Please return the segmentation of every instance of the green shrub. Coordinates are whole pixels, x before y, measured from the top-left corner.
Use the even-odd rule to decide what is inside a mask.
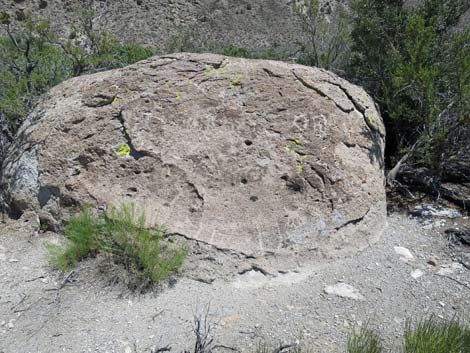
[[[45,21],[34,22],[28,19],[19,24],[19,30],[12,30],[8,21],[4,22],[9,36],[0,38],[0,85],[0,121],[6,122],[11,130],[15,131],[22,119],[29,111],[35,103],[37,97],[44,93],[52,86],[57,84],[70,76],[70,64],[64,57],[59,48],[52,44],[48,43],[47,39],[50,35],[49,23]]]
[[[227,47],[223,49],[223,55],[235,57],[248,58],[252,57],[254,55],[247,49],[242,47],[238,47],[232,44]]]
[[[81,13],[79,25],[72,28],[68,38],[65,42],[55,39],[51,40],[61,47],[65,56],[69,59],[72,64],[72,68],[73,76],[78,76],[84,73],[88,73],[122,67],[140,60],[147,58],[155,53],[154,48],[146,48],[135,44],[121,43],[117,38],[106,32],[95,29],[95,12],[90,9],[86,9]]]
[[[461,14],[470,7],[470,2],[462,0],[424,0],[419,6],[412,8],[405,7],[401,0],[353,0],[351,8],[354,15],[352,26],[351,62],[348,71],[352,79],[365,86],[379,104],[387,124],[388,152],[398,158],[413,146],[412,161],[417,164],[429,167],[439,175],[444,162],[451,160],[461,146],[457,146],[450,141],[449,136],[453,131],[457,131],[470,122],[470,28],[461,33],[456,33],[451,29],[457,22]]]
[[[143,288],[156,283],[166,278],[180,267],[185,257],[185,250],[170,243],[162,238],[166,229],[160,226],[146,227],[146,222],[144,214],[137,216],[133,206],[125,205],[120,208],[113,208],[106,212],[98,215],[86,208],[78,215],[72,217],[65,228],[65,235],[67,242],[64,246],[48,245],[48,249],[51,263],[58,269],[66,271],[83,259],[100,254],[108,261],[125,269],[130,279],[128,283],[134,289],[138,287]]]
[[[68,40],[58,40],[50,28],[49,21],[45,20],[34,21],[27,18],[13,25],[7,13],[0,13],[0,23],[6,31],[7,35],[0,38],[0,128],[5,127],[14,134],[18,127],[37,101],[40,96],[53,86],[73,76],[121,67],[149,57],[154,54],[156,50],[129,43],[122,43],[106,32],[95,30],[94,25],[94,12],[85,10],[78,27],[73,28]]]

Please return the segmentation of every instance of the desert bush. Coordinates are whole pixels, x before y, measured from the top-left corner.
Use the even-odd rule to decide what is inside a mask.
[[[304,1],[296,1],[293,6],[294,12],[300,23],[300,30],[297,36],[296,42],[298,49],[296,57],[296,61],[301,64],[320,67],[334,70],[338,70],[343,68],[347,57],[349,42],[349,30],[348,28],[349,16],[345,7],[340,2],[332,8],[330,3],[321,4],[320,0],[306,0]]]
[[[156,51],[152,48],[148,48],[140,46],[136,44],[122,43],[116,38],[107,32],[96,29],[97,18],[94,9],[85,9],[80,16],[80,21],[78,25],[71,28],[68,38],[64,41],[51,38],[51,41],[60,46],[63,52],[72,64],[72,76],[78,76],[87,73],[111,69],[121,67],[149,57]]]
[[[460,146],[454,146],[448,137],[451,133],[470,123],[470,29],[460,33],[452,31],[461,14],[470,7],[469,3],[463,0],[424,0],[418,7],[406,8],[401,0],[353,0],[351,6],[353,16],[352,27],[351,61],[348,69],[350,77],[358,83],[365,86],[379,104],[387,124],[388,154],[399,158],[406,153],[411,152],[411,159],[416,165],[430,167],[439,176],[444,162],[451,160]]]
[[[255,50],[251,50],[243,47],[239,47],[232,44],[218,51],[227,56],[246,58],[254,59],[275,60],[289,60],[291,54],[282,47],[272,47]]]
[[[37,97],[46,92],[49,88],[70,76],[70,66],[58,47],[48,43],[47,39],[51,34],[48,21],[33,22],[30,18],[21,22],[18,29],[14,30],[10,27],[10,21],[7,15],[3,13],[1,22],[6,27],[8,36],[0,38],[0,120],[6,124],[11,131],[15,131],[22,119],[32,107]]]
[[[0,24],[5,28],[7,35],[0,38],[0,130],[7,130],[8,135],[12,136],[40,96],[53,86],[73,76],[77,76],[82,74],[121,67],[149,57],[156,51],[152,48],[147,48],[131,43],[122,43],[108,33],[95,29],[95,20],[93,11],[85,10],[79,25],[73,28],[67,39],[57,38],[50,28],[49,21],[45,20],[34,21],[30,18],[26,18],[14,24],[7,13],[0,13]]]
[[[113,208],[101,214],[94,213],[88,208],[84,208],[80,214],[72,217],[65,228],[66,244],[61,246],[49,244],[48,249],[50,260],[54,267],[60,270],[67,271],[81,260],[100,254],[107,261],[124,269],[131,279],[127,284],[132,284],[133,289],[138,288],[145,288],[166,278],[180,267],[185,257],[185,250],[164,240],[165,228],[161,226],[147,227],[144,214],[137,215],[133,206],[124,205],[119,208]]]
[[[232,44],[223,49],[223,54],[227,56],[237,57],[246,58],[251,58],[253,55],[253,53],[247,49],[242,47],[238,47]]]

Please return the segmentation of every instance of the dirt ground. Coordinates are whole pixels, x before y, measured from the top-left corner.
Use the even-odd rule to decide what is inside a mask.
[[[59,235],[48,233],[32,237],[29,226],[15,220],[0,225],[0,353],[88,352],[150,352],[151,347],[170,345],[173,353],[192,349],[194,343],[192,331],[193,315],[209,304],[209,314],[220,350],[252,351],[262,339],[274,344],[301,342],[310,347],[312,352],[344,352],[348,332],[366,324],[382,333],[388,348],[400,342],[406,318],[418,319],[434,314],[440,318],[469,317],[470,305],[470,272],[453,258],[443,231],[454,224],[454,220],[426,222],[398,213],[391,213],[383,240],[360,253],[350,257],[286,273],[263,273],[258,270],[250,270],[250,265],[237,263],[226,254],[206,254],[204,249],[190,256],[181,274],[159,291],[140,295],[129,294],[121,285],[108,285],[97,269],[96,260],[88,260],[81,264],[60,290],[65,275],[50,270],[43,243],[57,240]],[[356,299],[336,295],[328,287],[340,283],[351,285]],[[464,218],[458,222],[470,222]]]

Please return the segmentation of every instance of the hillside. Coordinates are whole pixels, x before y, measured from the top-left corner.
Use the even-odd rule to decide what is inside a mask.
[[[208,48],[212,45],[226,46],[230,44],[251,48],[260,48],[287,45],[291,41],[295,26],[290,1],[284,0],[241,1],[231,2],[224,0],[203,0],[199,1],[171,0],[118,0],[114,1],[101,1],[97,7],[104,9],[102,18],[96,23],[124,41],[136,41],[140,43],[160,47],[170,48],[184,40],[188,36],[194,37]],[[40,1],[24,0],[22,1],[13,1],[0,5],[0,10],[12,13],[27,13],[37,18],[50,18],[55,31],[62,32],[75,22],[82,8],[81,1],[44,0]]]

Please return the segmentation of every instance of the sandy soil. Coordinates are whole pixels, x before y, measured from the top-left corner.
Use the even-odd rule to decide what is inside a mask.
[[[300,340],[314,352],[343,352],[348,333],[355,327],[367,324],[384,334],[386,347],[399,343],[406,318],[419,318],[434,314],[441,318],[468,317],[470,309],[470,272],[452,259],[443,230],[454,223],[449,220],[440,227],[423,226],[421,221],[395,212],[389,217],[384,239],[361,253],[351,257],[294,272],[265,275],[258,271],[244,271],[250,264],[233,264],[227,255],[205,256],[204,251],[192,255],[177,281],[156,292],[139,295],[130,294],[119,285],[108,286],[97,271],[96,260],[89,260],[80,265],[72,279],[72,284],[58,290],[65,276],[49,269],[43,242],[57,240],[59,235],[48,233],[32,238],[28,226],[18,221],[0,225],[0,330],[0,353],[50,352],[149,352],[152,346],[169,344],[174,352],[191,349],[193,345],[192,325],[193,315],[205,305],[210,304],[209,316],[214,326],[217,344],[243,351],[252,351],[260,341],[291,343]],[[326,287],[341,282],[352,285],[363,299],[346,298],[324,292]],[[398,246],[407,248],[413,254],[413,259],[406,260],[395,251]],[[435,258],[436,267],[427,263],[430,258]],[[224,275],[223,268],[231,268],[231,273]],[[225,260],[231,266],[224,266]]]

